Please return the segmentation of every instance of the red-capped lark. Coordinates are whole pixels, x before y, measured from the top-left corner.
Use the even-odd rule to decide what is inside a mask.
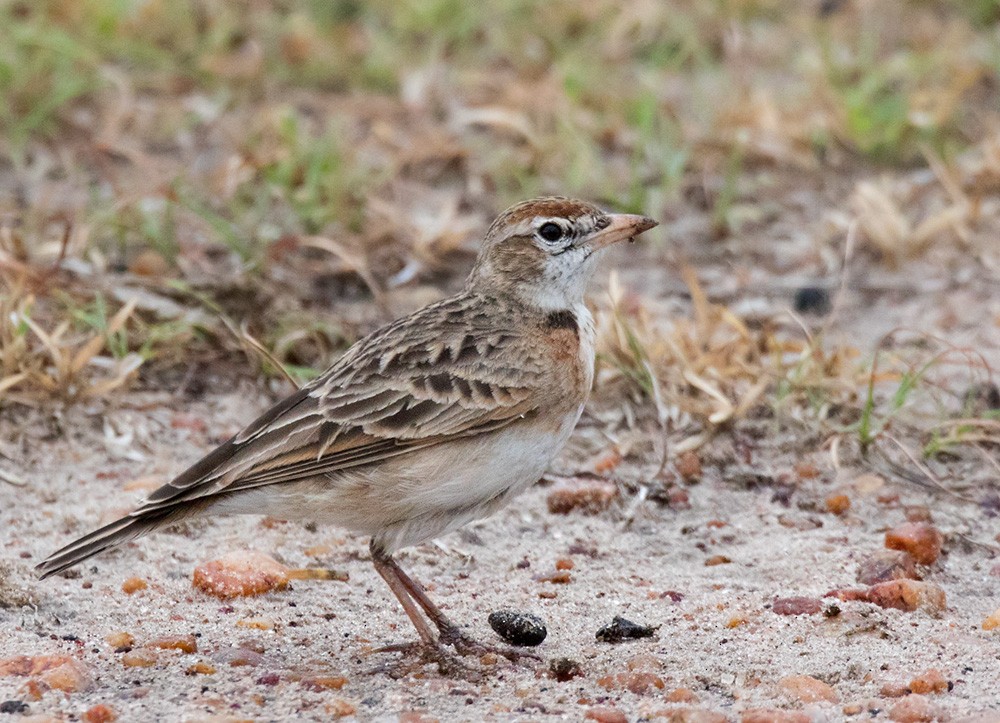
[[[581,415],[593,381],[595,347],[593,319],[584,302],[584,291],[603,249],[653,228],[657,223],[645,216],[607,213],[586,202],[554,197],[524,201],[501,214],[489,228],[475,265],[461,292],[395,321],[357,342],[317,379],[275,406],[169,483],[154,491],[138,510],[61,548],[37,567],[43,577],[53,575],[107,549],[187,517],[241,513],[264,514],[279,518],[316,520],[370,535],[371,559],[416,628],[423,648],[440,661],[447,659],[441,645],[451,645],[460,653],[479,653],[487,648],[464,635],[392,558],[396,551],[451,532],[471,521],[491,514],[540,478],[569,437]],[[439,630],[436,639],[427,620]]]

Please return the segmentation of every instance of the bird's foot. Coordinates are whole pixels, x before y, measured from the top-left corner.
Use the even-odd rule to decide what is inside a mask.
[[[453,648],[459,654],[463,656],[474,656],[480,658],[489,655],[500,656],[517,665],[522,664],[529,664],[525,661],[539,662],[543,659],[536,654],[514,649],[508,646],[493,645],[479,641],[465,634],[457,626],[449,626],[440,628],[440,642]]]
[[[459,678],[472,682],[481,682],[484,676],[481,671],[467,664],[460,655],[450,651],[442,644],[436,641],[431,643],[415,642],[393,644],[376,649],[376,653],[394,652],[402,653],[405,663],[380,666],[377,670],[395,678],[400,678],[417,672],[426,664],[435,664],[440,674],[447,677]]]

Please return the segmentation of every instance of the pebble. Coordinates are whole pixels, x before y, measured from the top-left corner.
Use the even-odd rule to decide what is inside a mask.
[[[597,514],[607,509],[618,495],[618,489],[613,483],[593,480],[570,482],[560,482],[549,493],[547,497],[547,508],[551,514],[568,514],[573,511],[579,511],[585,514]]]
[[[698,702],[698,696],[690,689],[685,687],[681,687],[673,690],[667,694],[666,699],[669,702],[684,703],[694,703]]]
[[[704,566],[715,566],[733,563],[731,559],[724,555],[714,555],[707,558],[704,562]]]
[[[30,706],[25,702],[18,700],[7,700],[0,703],[0,713],[9,714],[25,714],[29,712]]]
[[[857,577],[858,582],[869,585],[900,579],[916,579],[917,575],[914,558],[907,551],[897,550],[879,550],[869,555],[861,561],[858,568]]]
[[[693,708],[674,708],[672,709],[665,709],[657,711],[652,714],[652,719],[657,720],[665,719],[667,723],[727,723],[730,719],[722,713],[705,709]]]
[[[158,661],[158,655],[155,650],[147,648],[139,648],[124,654],[121,659],[124,666],[132,668],[139,667],[145,668],[154,666]]]
[[[909,685],[909,689],[912,693],[923,694],[930,694],[947,692],[949,689],[948,681],[940,671],[936,669],[929,669],[912,680]]]
[[[131,647],[134,643],[134,636],[125,631],[116,631],[109,634],[105,637],[105,641],[113,648],[118,649]]]
[[[839,694],[828,684],[813,677],[805,675],[792,675],[781,679],[778,683],[779,690],[790,698],[804,703],[823,702],[839,703]]]
[[[851,502],[849,497],[845,494],[835,494],[827,497],[825,501],[825,505],[828,512],[840,516],[845,514],[851,509]]]
[[[690,484],[694,483],[700,480],[703,474],[701,461],[697,454],[692,451],[688,451],[681,454],[676,460],[675,465],[678,473],[684,481]]]
[[[935,615],[942,613],[946,607],[946,595],[943,589],[932,583],[922,582],[911,580],[894,580],[872,586],[868,591],[868,600],[881,607],[897,609],[909,612],[920,610]]]
[[[199,661],[189,666],[185,672],[189,675],[212,675],[216,673],[216,668],[210,664],[204,661]]]
[[[925,565],[931,565],[937,560],[941,552],[943,538],[941,534],[932,524],[925,522],[908,522],[887,531],[885,535],[885,546],[890,549],[902,550],[911,554],[917,563]]]
[[[899,723],[921,723],[941,720],[942,712],[939,706],[923,695],[911,694],[903,698],[890,709],[888,718]]]
[[[566,682],[574,678],[582,676],[584,672],[580,663],[567,657],[560,657],[552,660],[549,665],[549,672],[552,677],[559,682]]]
[[[635,694],[640,695],[665,688],[665,683],[661,678],[653,673],[633,671],[634,672],[611,674],[598,679],[597,684],[606,690],[627,690]]]
[[[626,667],[631,671],[659,671],[665,667],[661,659],[653,655],[647,654],[639,654],[629,658],[626,662]]]
[[[192,583],[195,588],[221,599],[258,595],[287,587],[289,581],[288,568],[263,553],[252,551],[237,551],[198,566],[194,571]]]
[[[260,652],[241,646],[237,647],[226,647],[219,650],[212,656],[215,662],[227,664],[232,667],[248,666],[255,667],[263,663],[263,656]]]
[[[117,719],[117,715],[111,708],[104,704],[97,704],[88,709],[82,714],[81,719],[84,723],[111,723]]]
[[[547,636],[547,629],[543,620],[536,615],[513,610],[502,610],[491,612],[488,618],[489,625],[503,640],[515,646],[532,647],[541,644]]]
[[[0,660],[0,677],[14,676],[32,678],[31,682],[38,681],[48,688],[59,690],[68,694],[83,691],[89,688],[93,681],[89,668],[85,663],[67,655],[40,655],[38,656],[16,656]]]
[[[760,708],[744,711],[740,719],[741,723],[812,723],[813,718],[804,712],[796,711],[792,711],[770,708]]]
[[[146,647],[162,649],[166,650],[171,649],[179,650],[186,654],[196,653],[198,649],[197,644],[197,640],[194,635],[177,635],[175,636],[165,636],[154,639],[145,645]]]
[[[583,719],[598,721],[598,723],[627,723],[627,718],[622,712],[614,708],[601,706],[589,708],[585,714]]]
[[[309,676],[302,679],[301,684],[306,687],[315,691],[330,690],[339,690],[347,684],[348,680],[345,676],[336,676],[323,675],[319,676]]]
[[[779,598],[774,601],[771,608],[774,613],[781,615],[792,615],[815,614],[819,613],[822,609],[822,601],[816,598],[806,597],[789,597],[787,598]]]
[[[983,630],[990,631],[1000,628],[1000,608],[999,608],[984,619],[982,626]]]
[[[335,698],[324,705],[325,712],[330,716],[335,719],[354,716],[357,711],[357,707],[352,703],[346,700],[339,698]]]
[[[121,588],[124,593],[128,595],[131,595],[137,592],[148,588],[148,584],[144,579],[137,577],[131,577],[124,581]]]
[[[626,640],[652,637],[659,626],[651,626],[641,625],[616,615],[610,624],[604,626],[597,631],[596,638],[598,642],[616,643]]]

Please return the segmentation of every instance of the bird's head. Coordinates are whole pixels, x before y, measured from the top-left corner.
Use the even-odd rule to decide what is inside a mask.
[[[489,229],[468,283],[474,289],[513,293],[525,301],[549,309],[570,308],[581,301],[600,251],[618,242],[628,240],[658,225],[652,219],[639,215],[608,213],[587,202],[559,197],[549,197],[525,201],[509,208],[496,219]]]

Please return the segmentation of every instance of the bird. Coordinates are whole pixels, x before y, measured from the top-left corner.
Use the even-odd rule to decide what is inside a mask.
[[[129,514],[64,546],[36,567],[43,579],[139,536],[192,517],[251,514],[327,523],[369,536],[371,560],[417,631],[420,648],[444,666],[449,647],[462,657],[489,649],[468,635],[431,601],[424,588],[401,568],[393,557],[399,550],[437,538],[497,511],[543,475],[581,418],[594,378],[595,325],[584,299],[586,287],[606,249],[655,227],[657,222],[643,215],[607,212],[588,202],[561,197],[544,197],[518,203],[500,214],[488,229],[463,290],[383,326],[350,346],[324,373],[283,400],[147,498]]]

